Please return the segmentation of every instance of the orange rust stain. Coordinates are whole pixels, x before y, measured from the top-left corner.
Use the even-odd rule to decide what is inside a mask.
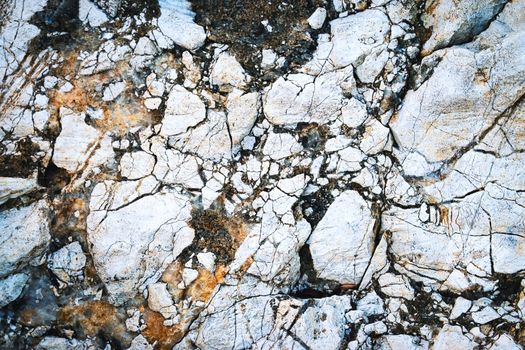
[[[238,273],[236,274],[239,276],[241,276],[245,274],[254,261],[253,257],[251,256],[245,260],[239,269]]]
[[[130,89],[126,89],[118,98],[118,104],[111,101],[103,101],[99,92],[96,91],[98,86],[120,79],[125,82],[127,81],[129,76],[133,74],[127,61],[118,62],[116,67],[108,72],[104,72],[85,77],[81,76],[77,79],[70,81],[73,86],[72,91],[65,93],[56,90],[48,92],[51,114],[51,119],[58,120],[58,113],[61,107],[66,107],[77,112],[84,112],[89,107],[104,110],[104,116],[103,120],[95,122],[95,126],[103,131],[126,132],[131,127],[141,125],[148,125],[152,123],[153,119],[152,114],[143,105],[142,100],[136,97]],[[56,76],[63,77],[68,76],[72,77],[77,76],[79,69],[78,52],[73,51],[65,55],[65,59],[57,69],[53,72]]]
[[[247,226],[242,219],[234,217],[225,221],[225,226],[236,244],[236,249],[240,246],[246,237],[248,232]]]
[[[182,276],[183,264],[182,264],[178,261],[174,261],[167,267],[162,276],[162,281],[168,284],[171,288],[175,289],[177,286],[182,280]]]
[[[118,131],[127,131],[127,129],[134,126],[152,124],[153,118],[140,102],[126,96],[127,103],[120,103],[109,106],[102,106],[104,113],[104,119],[97,123],[97,126],[105,130]]]
[[[222,283],[227,272],[227,267],[222,265],[218,265],[216,269],[214,274],[203,268],[198,270],[199,274],[196,280],[188,287],[186,291],[186,295],[191,297],[193,300],[206,302],[210,299],[215,288],[218,284]]]
[[[146,308],[141,309],[146,326],[146,328],[142,331],[142,335],[147,339],[150,344],[156,343],[155,345],[155,349],[166,350],[170,349],[185,335],[178,325],[175,325],[170,327],[163,325],[164,318],[161,314]]]
[[[439,209],[439,220],[440,224],[448,226],[450,224],[449,215],[449,210],[448,208],[444,206],[441,206],[437,209]]]
[[[125,315],[119,315],[118,309],[114,306],[104,301],[91,301],[78,305],[68,305],[61,308],[58,314],[58,318],[61,323],[70,327],[77,328],[81,336],[96,336],[101,333],[125,343],[130,342],[130,337],[125,328]]]
[[[88,106],[96,104],[95,103],[90,92],[77,84],[76,83],[74,87],[71,92],[63,93],[57,90],[51,91],[49,94],[50,100],[50,104],[53,109],[57,111],[62,107],[66,107],[73,110],[78,112],[85,111]]]
[[[340,287],[342,291],[343,289],[343,291],[356,289],[359,286],[355,284],[348,284],[344,283],[346,284],[341,284]]]

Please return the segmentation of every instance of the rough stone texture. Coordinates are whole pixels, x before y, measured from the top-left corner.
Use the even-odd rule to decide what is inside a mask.
[[[158,42],[160,47],[165,48],[172,48],[175,44],[192,51],[201,47],[204,43],[206,36],[204,29],[193,21],[195,15],[191,10],[189,2],[185,1],[175,1],[163,0],[161,3],[161,14],[158,20],[158,29],[152,33]]]
[[[94,0],[95,4],[96,3],[105,10],[112,16],[116,15],[122,2],[122,0]]]
[[[48,257],[48,265],[50,270],[61,280],[67,283],[71,282],[72,279],[82,276],[82,270],[85,266],[86,262],[86,258],[79,242],[74,242],[53,253]]]
[[[56,141],[53,157],[53,161],[58,167],[63,168],[71,172],[75,171],[80,167],[88,160],[95,148],[99,137],[97,130],[84,122],[85,118],[85,114],[76,114],[71,111],[65,110],[61,110],[61,126],[62,130]]]
[[[338,196],[328,209],[325,215],[311,235],[309,241],[314,267],[319,278],[334,280],[342,284],[351,284],[358,285],[366,270],[373,252],[374,244],[373,240],[374,234],[373,230],[374,222],[370,208],[366,201],[362,199],[359,193],[355,191],[347,191]]]
[[[39,257],[47,248],[50,238],[49,229],[47,219],[47,206],[45,201],[40,201],[29,206],[20,208],[15,208],[1,212],[0,217],[0,255],[2,258],[0,261],[0,277],[4,277],[25,267],[31,260]]]
[[[22,291],[26,284],[29,278],[29,276],[25,274],[14,274],[1,280],[0,281],[0,307],[4,307],[15,300],[21,295]]]
[[[451,45],[459,44],[470,41],[469,39],[483,31],[488,24],[494,19],[506,2],[502,0],[474,1],[464,1],[452,2],[445,0],[443,1],[431,1],[426,4],[426,15],[424,19],[425,27],[431,28],[432,34],[422,47],[427,53]],[[449,10],[454,7],[454,11]]]
[[[307,349],[384,350],[521,349],[524,343],[525,292],[525,0],[403,1],[399,0],[225,1],[55,1],[1,0],[0,39],[0,271],[0,349]]]
[[[0,205],[3,204],[10,199],[14,199],[39,189],[39,187],[35,179],[14,178],[6,177],[0,177]]]
[[[88,238],[92,246],[93,261],[112,298],[116,302],[121,303],[134,296],[138,288],[144,286],[150,281],[159,277],[162,271],[193,239],[193,230],[186,224],[190,217],[189,205],[182,194],[161,192],[130,201],[120,206],[113,201],[112,192],[108,192],[109,198],[98,203],[97,207],[91,207],[91,212],[87,220]]]

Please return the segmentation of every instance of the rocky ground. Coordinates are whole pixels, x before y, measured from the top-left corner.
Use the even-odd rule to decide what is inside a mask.
[[[0,349],[241,349],[404,350],[523,349],[525,332],[525,0],[271,0],[159,0],[0,0],[0,251]]]

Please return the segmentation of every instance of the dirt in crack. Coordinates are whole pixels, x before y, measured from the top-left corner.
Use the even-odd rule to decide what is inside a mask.
[[[206,251],[211,252],[215,255],[217,264],[225,265],[232,261],[238,248],[246,236],[247,230],[245,223],[240,219],[235,217],[231,218],[227,217],[225,213],[218,209],[194,209],[192,213],[192,218],[190,225],[195,231],[195,237],[192,244],[180,255],[184,262],[193,254]]]
[[[264,2],[257,0],[197,0],[192,2],[192,8],[197,14],[196,19],[197,23],[204,26],[210,34],[208,38],[212,41],[229,45],[236,57],[251,75],[261,60],[260,54],[262,49],[273,49],[277,54],[286,58],[288,62],[281,68],[285,71],[292,67],[300,66],[309,60],[316,47],[316,33],[308,26],[307,19],[323,1],[317,0],[300,0],[289,2],[280,1]]]

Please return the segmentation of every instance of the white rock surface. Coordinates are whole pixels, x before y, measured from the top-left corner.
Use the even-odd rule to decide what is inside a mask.
[[[69,5],[70,1],[0,1],[0,46],[5,52],[0,61],[0,306],[9,303],[6,322],[0,322],[1,348],[32,344],[38,349],[150,348],[199,349],[507,349],[519,348],[525,305],[525,281],[518,285],[525,270],[525,132],[525,60],[525,0],[437,0],[419,4],[398,0],[342,0],[306,5],[293,2],[238,7],[217,3],[207,7],[187,0],[159,0],[160,14],[150,3],[115,0],[80,0],[79,29],[67,34],[53,7]],[[241,11],[246,23],[233,22]],[[79,324],[86,334],[77,334]]]
[[[387,335],[379,338],[378,342],[377,349],[384,350],[424,350],[429,349],[429,345],[427,341],[408,335]]]
[[[346,17],[336,19],[330,22],[332,39],[331,40],[331,50],[328,56],[328,59],[333,67],[340,68],[353,64],[364,58],[374,50],[381,46],[389,35],[390,27],[387,16],[380,10],[373,9],[354,14]]]
[[[45,200],[42,200],[25,207],[16,208],[0,212],[0,242],[3,242],[0,246],[0,277],[4,277],[26,266],[31,260],[36,259],[45,252],[49,244],[50,236],[48,222],[48,206]]]
[[[113,301],[120,303],[127,301],[137,293],[142,285],[146,285],[158,276],[164,267],[179,255],[182,250],[192,242],[194,235],[193,229],[188,226],[186,221],[190,219],[190,208],[183,194],[160,192],[153,195],[143,197],[116,211],[97,210],[97,207],[91,207],[91,212],[88,218],[88,238],[92,246],[92,253],[94,262],[100,277],[107,287]],[[129,235],[130,228],[134,229],[134,235]]]
[[[0,280],[0,309],[12,302],[16,300],[21,294],[29,278],[29,275],[22,273],[18,274],[14,274]]]
[[[32,192],[39,189],[39,185],[35,179],[16,178],[8,177],[0,177],[0,205],[11,199],[17,198],[24,195]]]
[[[53,161],[58,167],[63,168],[70,172],[74,172],[83,166],[92,155],[100,138],[99,134],[96,129],[86,124],[84,120],[86,116],[82,113],[79,114],[67,109],[61,109],[60,113],[61,115],[60,122],[62,130],[55,143],[53,157]]]
[[[432,349],[435,350],[457,349],[466,350],[474,349],[474,343],[462,333],[461,327],[457,326],[445,325],[434,340]]]
[[[188,128],[195,126],[206,118],[206,109],[204,104],[198,96],[190,92],[181,86],[177,85],[171,90],[166,103],[166,109],[162,125],[161,134],[166,136],[179,134],[188,130]]]
[[[173,304],[172,298],[167,289],[167,285],[164,283],[156,283],[148,286],[148,305],[151,310],[161,313],[165,318],[170,318],[175,315],[177,312],[176,308]]]
[[[489,349],[492,350],[519,350],[523,349],[523,347],[516,343],[512,338],[512,337],[506,334],[501,334]]]
[[[264,97],[264,111],[266,116],[271,123],[278,125],[294,125],[300,122],[311,122],[324,123],[337,118],[340,114],[345,102],[343,94],[348,88],[354,84],[353,69],[350,67],[321,75],[316,78],[306,74],[290,74],[285,78],[281,77],[269,86]]]
[[[93,27],[98,27],[104,24],[109,20],[106,14],[93,3],[89,0],[79,0],[79,19]]]
[[[103,93],[103,98],[102,96],[103,101],[113,101],[118,98],[120,94],[124,91],[126,86],[125,82],[117,82],[109,84],[104,90]]]
[[[482,325],[490,322],[501,317],[492,307],[488,306],[477,312],[472,312],[472,319],[478,324]]]
[[[482,31],[485,26],[490,22],[501,9],[505,5],[505,1],[499,0],[491,0],[475,1],[463,0],[453,4],[447,0],[441,0],[431,4],[426,4],[426,13],[424,17],[423,16],[425,27],[432,28],[432,34],[422,48],[427,52],[431,52],[437,49],[449,46],[455,44],[460,44]],[[450,11],[451,6],[454,6],[454,11]]]
[[[320,29],[323,25],[326,19],[327,13],[326,9],[320,7],[316,9],[312,15],[308,18],[308,22],[310,26],[314,29]]]
[[[71,282],[73,278],[77,278],[83,275],[83,269],[86,264],[86,257],[79,242],[74,242],[67,245],[53,253],[48,258],[48,266],[53,273],[62,281],[67,283]]]
[[[380,276],[378,280],[382,292],[387,295],[393,297],[403,298],[409,300],[413,300],[415,295],[414,296],[414,291],[407,279],[400,275],[396,275],[389,273],[387,273]]]
[[[469,300],[462,297],[458,297],[455,302],[452,310],[450,314],[450,319],[452,320],[456,319],[467,312],[471,307],[473,303]]]
[[[339,282],[358,285],[366,270],[374,249],[373,230],[375,221],[368,203],[355,191],[349,190],[338,196],[328,209],[325,215],[313,232],[309,240],[309,245],[315,270],[319,278],[327,279]]]
[[[156,29],[153,33],[158,43],[161,48],[173,48],[175,44],[192,51],[196,50],[204,44],[206,37],[205,29],[193,22],[194,14],[189,7],[189,2],[183,1],[173,2],[174,6],[168,1],[162,1],[161,8],[161,14],[158,20],[158,32]]]
[[[139,179],[150,175],[153,171],[155,163],[155,157],[147,152],[139,151],[140,152],[125,153],[121,159],[119,168],[122,176],[128,179],[133,180]]]
[[[401,149],[405,154],[417,151],[429,163],[449,159],[491,126],[499,115],[517,101],[522,83],[518,77],[522,76],[525,69],[524,52],[525,48],[516,41],[519,34],[511,32],[503,37],[499,43],[480,49],[475,46],[467,47],[454,47],[437,52],[427,59],[440,59],[431,76],[417,90],[408,91],[401,109],[391,124],[393,133]],[[493,70],[494,61],[493,57],[505,57],[507,64],[505,68],[498,66]],[[492,74],[485,76],[482,72],[489,68]],[[448,86],[444,92],[442,86]]]
[[[234,56],[225,51],[226,52],[221,52],[211,68],[210,79],[211,84],[221,87],[226,86],[238,88],[244,88],[248,78],[248,77],[243,68]]]
[[[4,82],[10,76],[17,70],[27,51],[30,41],[37,36],[40,32],[37,26],[29,23],[32,16],[37,12],[42,10],[46,4],[47,0],[36,0],[34,1],[14,1],[4,2],[3,7],[4,11],[2,23],[6,24],[1,28],[0,37],[1,46],[4,53],[0,58],[0,80]]]

